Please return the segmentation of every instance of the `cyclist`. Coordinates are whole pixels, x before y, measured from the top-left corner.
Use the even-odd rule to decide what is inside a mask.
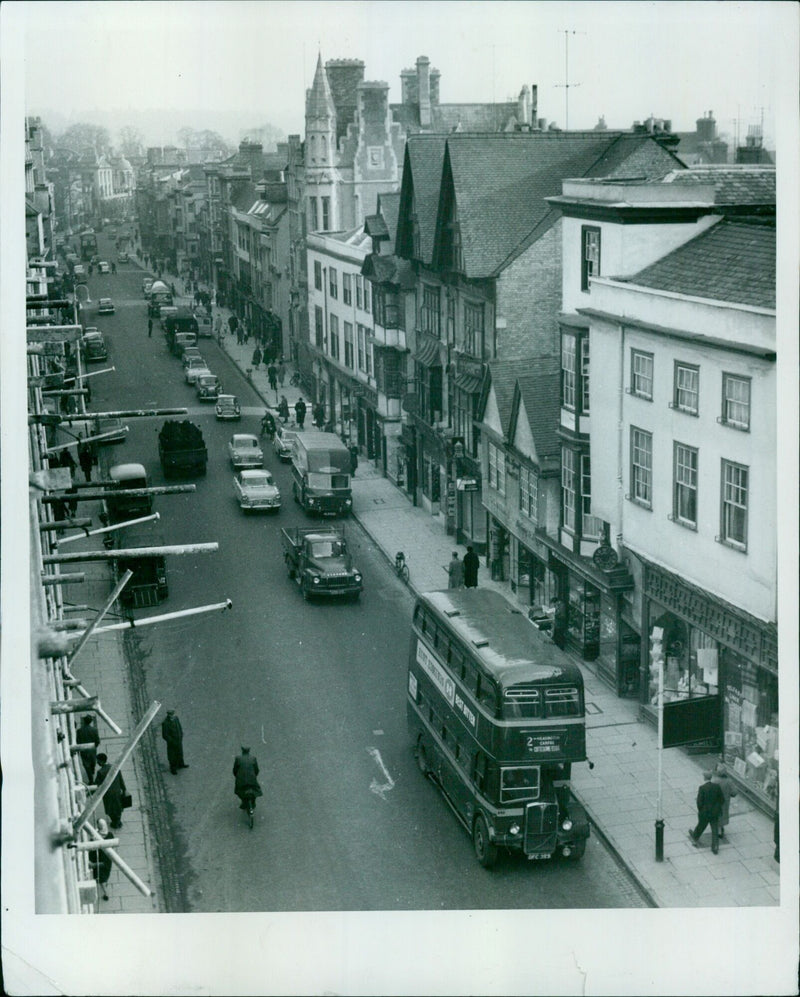
[[[247,810],[249,800],[255,807],[255,798],[263,795],[257,779],[259,769],[257,759],[251,755],[249,747],[242,746],[240,755],[235,758],[233,769],[233,774],[235,778],[235,793],[241,800],[240,809]]]
[[[261,422],[261,436],[266,435],[270,439],[274,438],[276,427],[274,418],[271,413],[267,410],[264,415]]]

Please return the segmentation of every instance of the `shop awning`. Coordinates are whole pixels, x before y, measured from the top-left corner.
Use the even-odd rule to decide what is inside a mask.
[[[416,362],[428,367],[437,366],[441,366],[441,362],[439,348],[439,343],[435,340],[426,338],[422,340],[414,357]]]
[[[475,394],[479,392],[481,388],[483,379],[481,378],[466,374],[462,374],[457,376],[454,382],[454,386],[460,390],[470,394]]]

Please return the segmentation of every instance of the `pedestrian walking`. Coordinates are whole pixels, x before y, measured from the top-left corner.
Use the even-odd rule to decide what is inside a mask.
[[[112,861],[107,849],[103,848],[89,850],[89,864],[95,878],[100,886],[102,899],[108,901],[106,885],[110,876]],[[113,836],[105,819],[101,817],[97,822],[97,830],[103,839],[110,840]]]
[[[299,397],[294,407],[296,420],[299,429],[303,429],[306,412],[306,405],[302,397]]]
[[[116,263],[112,261],[111,264],[111,269],[112,275],[116,275]]]
[[[252,356],[252,364],[254,369],[258,370],[262,360],[262,356],[260,348],[256,345],[255,349]]]
[[[458,551],[453,551],[451,559],[448,565],[448,588],[453,589],[460,589],[464,587],[464,569],[463,562],[459,560]]]
[[[359,462],[358,459],[358,450],[357,446],[349,446],[350,456],[350,472],[351,476],[355,476]]]
[[[568,609],[566,601],[560,597],[556,597],[553,601],[554,612],[553,621],[552,638],[554,642],[558,647],[564,649],[566,641],[568,622]]]
[[[280,361],[277,367],[277,378],[280,388],[283,388],[286,375],[286,368],[285,363],[283,358],[281,357]]]
[[[161,725],[162,737],[166,742],[167,757],[171,773],[177,774],[178,769],[190,767],[184,762],[183,747],[183,734],[181,722],[173,709],[169,709],[166,716]]]
[[[88,745],[80,751],[82,765],[87,778],[87,784],[93,784],[97,760],[97,751],[100,741],[99,734],[92,715],[83,715],[82,723],[76,732],[76,744]]]
[[[148,317],[148,337],[151,337],[152,335],[153,322],[152,317]]]
[[[274,363],[270,363],[267,371],[270,387],[272,390],[276,392],[276,399],[277,397],[277,370]]]
[[[717,764],[714,780],[720,787],[723,793],[724,801],[719,821],[719,833],[720,837],[724,837],[724,832],[725,828],[729,822],[730,815],[729,811],[730,807],[730,799],[738,794],[724,764]]]
[[[325,412],[324,405],[319,401],[314,404],[312,411],[312,420],[314,425],[319,429],[323,428],[325,420]]]
[[[478,573],[480,564],[480,560],[478,556],[475,552],[473,546],[467,545],[467,552],[464,556],[463,560],[464,574],[464,584],[466,588],[478,587]]]
[[[284,424],[288,422],[290,415],[288,402],[284,394],[281,398],[277,408],[278,414]]]
[[[695,847],[699,847],[699,840],[706,827],[710,825],[712,834],[712,853],[717,855],[719,848],[719,821],[725,801],[723,792],[718,783],[712,781],[712,772],[707,770],[704,774],[704,781],[698,790],[696,801],[698,820],[696,827],[688,832],[690,838]]]
[[[95,462],[94,450],[92,444],[84,441],[82,432],[79,434],[78,455],[78,460],[85,476],[86,482],[91,482],[92,468]]]
[[[115,777],[105,793],[103,800],[105,811],[110,820],[111,827],[116,829],[122,827],[123,796],[128,793],[120,770]],[[111,769],[106,753],[99,752],[97,756],[98,768],[95,775],[95,782],[98,787],[102,784]]]

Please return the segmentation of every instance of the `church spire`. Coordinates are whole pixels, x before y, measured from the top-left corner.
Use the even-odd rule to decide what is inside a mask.
[[[306,94],[306,119],[314,119],[334,118],[336,112],[330,85],[322,62],[321,53],[319,53],[313,84]]]

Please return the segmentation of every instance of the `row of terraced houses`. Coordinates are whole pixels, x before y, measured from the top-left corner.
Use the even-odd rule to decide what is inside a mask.
[[[720,748],[741,788],[770,811],[777,798],[778,665],[777,660],[775,175],[773,165],[685,165],[670,129],[659,122],[628,131],[558,131],[538,117],[535,85],[507,104],[442,104],[437,71],[424,56],[401,75],[402,100],[391,105],[388,83],[367,81],[359,60],[319,61],[306,100],[305,130],[271,154],[246,141],[229,160],[195,165],[153,154],[137,181],[140,228],[144,247],[213,283],[223,301],[297,364],[310,398],[323,403],[329,424],[460,542],[475,546],[489,571],[534,619],[550,615],[556,599],[566,605],[566,641],[622,695],[638,698],[643,719],[655,722],[656,677],[650,666],[657,645],[664,649],[666,701],[680,707],[685,739]]]

